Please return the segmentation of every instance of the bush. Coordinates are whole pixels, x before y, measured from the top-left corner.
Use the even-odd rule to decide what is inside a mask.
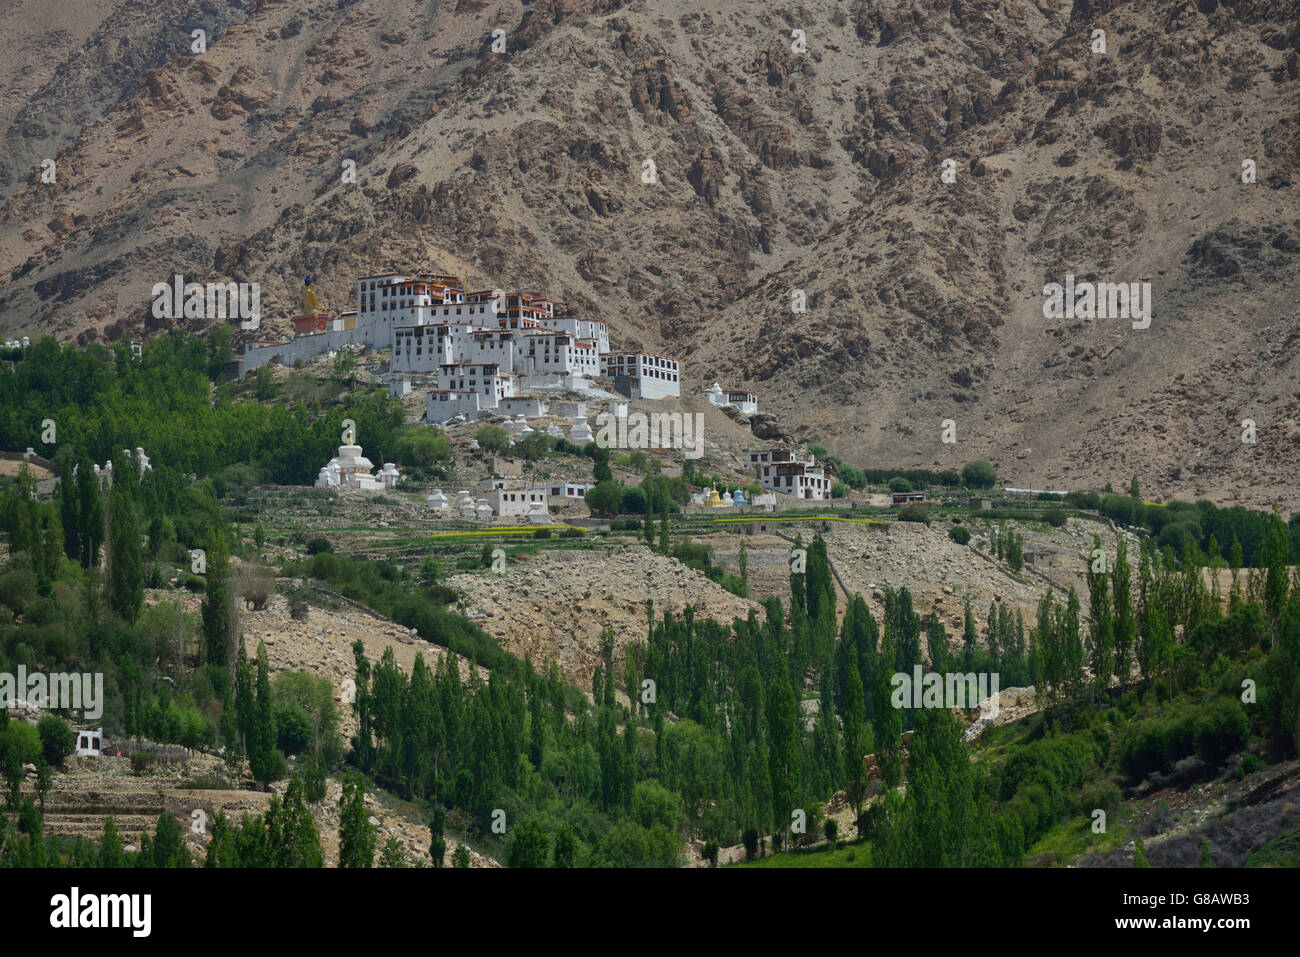
[[[1247,753],[1243,757],[1241,762],[1236,771],[1236,776],[1240,779],[1264,769],[1266,765],[1264,761],[1256,755],[1252,753]]]
[[[607,480],[598,482],[586,495],[586,504],[593,515],[599,515],[612,516],[620,510],[622,503],[623,489],[612,481]]]
[[[41,748],[47,764],[54,765],[62,764],[64,759],[75,751],[76,735],[63,719],[54,714],[45,714],[38,720],[37,729],[41,744]]]
[[[277,735],[277,745],[287,756],[303,753],[313,741],[313,728],[310,716],[295,702],[286,700],[277,702],[274,709],[274,716]]]
[[[971,538],[970,530],[962,526],[954,526],[948,530],[948,537],[959,545],[967,545]]]
[[[926,508],[917,506],[905,506],[898,512],[898,517],[899,521],[916,522],[924,524],[928,526],[931,522],[931,516]]]
[[[206,584],[204,578],[196,575],[188,575],[184,582],[184,588],[189,591],[196,593],[203,593],[206,589]]]
[[[1067,517],[1065,512],[1058,508],[1047,509],[1043,516],[1044,520],[1053,527],[1057,528],[1064,527],[1067,522]]]
[[[42,742],[36,728],[21,721],[10,721],[0,735],[0,767],[12,749],[16,752],[21,763],[34,763],[42,754]]]
[[[963,468],[961,474],[963,483],[966,487],[975,488],[990,488],[996,483],[997,477],[994,467],[987,460],[976,460],[966,464]]]
[[[16,614],[21,614],[28,603],[35,599],[37,591],[37,577],[33,571],[26,569],[17,569],[0,575],[0,604],[8,607]]]
[[[505,452],[510,446],[509,436],[505,429],[499,426],[488,425],[482,427],[476,432],[474,437],[482,450],[493,452]]]
[[[644,514],[646,510],[646,500],[645,493],[640,486],[623,488],[621,496],[621,511],[625,514]]]
[[[1207,764],[1217,767],[1244,746],[1249,736],[1250,726],[1247,717],[1237,698],[1219,699],[1205,708],[1197,719],[1195,725],[1196,750]]]
[[[535,539],[549,539],[551,536],[551,529],[545,528],[538,528],[533,531],[532,536]]]
[[[568,527],[560,532],[560,537],[568,539],[577,538],[581,538],[584,534],[582,529],[575,527]]]
[[[847,496],[849,489],[845,483],[841,482],[836,482],[832,485],[831,494],[832,499],[839,499],[844,498]]]
[[[913,491],[913,486],[908,480],[902,477],[894,477],[889,480],[888,487],[891,492],[904,493]]]

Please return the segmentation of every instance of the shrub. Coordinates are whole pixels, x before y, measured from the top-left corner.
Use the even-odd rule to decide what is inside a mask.
[[[1264,761],[1256,755],[1252,753],[1248,753],[1243,756],[1241,763],[1237,769],[1236,774],[1239,779],[1243,778],[1265,768],[1266,766]]]
[[[924,524],[928,526],[931,522],[931,517],[926,508],[917,506],[905,506],[899,510],[898,517],[899,521],[916,522]]]
[[[74,732],[62,718],[52,714],[44,714],[37,723],[37,731],[40,739],[42,752],[47,763],[51,765],[62,764],[64,759],[74,751],[76,740]]]
[[[549,539],[551,536],[551,529],[545,528],[538,528],[533,531],[532,537],[535,539]]]
[[[286,700],[277,702],[274,709],[274,716],[277,735],[277,745],[287,755],[299,754],[306,750],[313,740],[313,729],[311,719],[301,706],[295,702]]]
[[[21,614],[28,603],[35,599],[37,591],[37,577],[33,571],[26,569],[17,569],[0,575],[0,605],[8,606],[15,614]]]
[[[306,547],[307,554],[312,556],[323,553],[332,553],[332,546],[328,539],[321,537],[315,537],[308,541]]]
[[[962,526],[955,526],[949,529],[948,534],[949,538],[960,545],[967,545],[971,538],[970,530]]]
[[[645,493],[640,486],[623,488],[621,495],[621,511],[625,514],[644,514],[646,510],[646,500]]]
[[[12,749],[16,752],[21,763],[34,763],[42,752],[42,742],[36,728],[21,721],[10,721],[0,735],[0,765]]]
[[[912,484],[906,479],[902,477],[894,477],[889,480],[888,485],[889,490],[893,492],[902,493],[911,492],[913,488]]]
[[[593,515],[603,515],[610,516],[616,514],[621,507],[623,489],[612,481],[607,480],[598,482],[586,495],[586,504]]]
[[[849,489],[845,483],[841,482],[836,482],[832,485],[831,496],[834,499],[839,499],[847,496]]]
[[[205,592],[206,588],[205,580],[201,577],[196,575],[188,575],[184,582],[184,588],[192,592],[199,593]]]
[[[1053,508],[1047,510],[1044,514],[1044,520],[1053,527],[1057,528],[1064,527],[1067,522],[1067,518],[1066,513],[1061,509],[1057,508]]]
[[[482,427],[476,432],[474,437],[481,450],[495,452],[505,452],[510,446],[509,434],[501,426],[488,425]]]
[[[584,534],[582,529],[575,527],[568,527],[560,532],[560,538],[581,538]]]
[[[1222,698],[1203,709],[1195,724],[1196,750],[1208,765],[1217,766],[1245,746],[1250,730],[1249,721],[1237,698]]]
[[[963,468],[961,473],[963,485],[974,488],[990,488],[996,483],[997,477],[994,467],[987,460],[976,460],[966,464]]]

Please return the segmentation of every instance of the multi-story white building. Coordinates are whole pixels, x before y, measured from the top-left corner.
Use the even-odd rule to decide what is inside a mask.
[[[816,465],[815,458],[810,452],[779,448],[748,452],[749,462],[764,489],[794,496],[801,499],[825,500],[830,498],[831,481],[826,475],[824,466]]]
[[[566,315],[540,320],[540,325],[546,329],[566,333],[578,340],[588,340],[595,343],[598,354],[603,355],[610,351],[608,327],[606,323],[594,320],[581,319],[573,315]]]
[[[600,367],[602,375],[613,380],[616,390],[632,399],[657,399],[680,396],[680,364],[677,360],[664,356],[642,352],[619,353],[611,352],[600,357]]]
[[[601,374],[600,355],[596,341],[578,339],[566,332],[545,330],[537,330],[525,333],[521,336],[523,353],[530,361],[525,375],[543,375],[556,374],[570,376],[596,376]]]

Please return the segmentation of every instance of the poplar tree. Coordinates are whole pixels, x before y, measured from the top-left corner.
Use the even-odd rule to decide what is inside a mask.
[[[878,763],[881,769],[883,785],[888,788],[896,787],[901,780],[901,748],[902,718],[901,711],[892,705],[892,676],[894,672],[894,651],[891,625],[886,621],[882,638],[873,696],[873,707],[874,739]]]
[[[1135,631],[1131,589],[1131,573],[1126,554],[1125,538],[1121,534],[1117,542],[1115,563],[1112,572],[1112,590],[1114,633],[1114,673],[1123,683],[1128,681]]]
[[[202,608],[202,626],[207,652],[208,663],[223,666],[228,665],[231,633],[229,583],[229,562],[225,536],[221,529],[215,529],[212,534],[211,547],[206,553],[205,596]]]
[[[87,568],[98,566],[99,548],[103,540],[103,507],[99,476],[95,473],[88,457],[83,456],[77,464],[76,484],[77,488],[80,563]]]
[[[776,679],[770,687],[767,702],[767,712],[769,739],[769,763],[772,783],[773,813],[777,829],[784,834],[789,830],[791,812],[798,802],[798,783],[800,776],[797,703],[788,679],[783,670],[779,670]]]
[[[866,786],[864,763],[864,747],[867,734],[865,696],[856,661],[850,659],[847,665],[844,702],[843,771],[847,794],[854,808],[855,820],[861,816]],[[828,703],[823,702],[823,708],[829,707]]]
[[[1089,571],[1086,577],[1090,603],[1090,637],[1089,641],[1090,663],[1094,679],[1100,687],[1104,688],[1113,670],[1112,660],[1114,644],[1112,609],[1103,552],[1101,564],[1094,559],[1089,561]],[[1101,537],[1094,533],[1093,542],[1093,557],[1102,549]]]
[[[969,596],[968,595],[964,603],[963,642],[963,657],[964,671],[970,672],[973,668],[975,648],[977,637],[977,630]]]
[[[377,840],[374,826],[370,824],[364,800],[364,788],[359,776],[353,775],[343,782],[343,789],[339,803],[340,813],[339,836],[340,844],[338,867],[343,868],[373,868]]]
[[[130,495],[128,482],[115,483],[110,493],[109,502],[111,532],[109,576],[109,604],[115,612],[128,622],[133,623],[137,618],[143,601],[144,577],[140,532],[134,504]]]
[[[269,669],[267,652],[264,643],[259,640],[257,654],[256,694],[249,748],[250,769],[255,780],[267,785],[278,777],[278,766],[276,748],[276,733],[269,679]]]

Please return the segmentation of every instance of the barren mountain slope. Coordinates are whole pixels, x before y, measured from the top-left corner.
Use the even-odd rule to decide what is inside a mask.
[[[688,384],[749,385],[786,428],[858,464],[951,465],[988,455],[1011,485],[1091,486],[1141,473],[1147,493],[1300,506],[1294,475],[1300,456],[1297,313],[1289,295],[1300,275],[1300,206],[1295,199],[1300,136],[1297,0],[1035,4],[1026,0],[769,3],[587,0],[305,3],[207,4],[212,27],[206,54],[190,54],[186,7],[99,3],[97,35],[41,6],[0,47],[20,59],[44,43],[51,63],[27,75],[12,66],[3,106],[5,161],[17,167],[0,213],[0,326],[86,336],[153,330],[150,287],[172,276],[261,282],[264,335],[287,330],[304,272],[317,274],[327,307],[348,308],[353,277],[395,267],[459,272],[474,285],[533,288],[611,322],[614,341],[683,355]],[[1134,330],[1125,319],[1044,320],[1042,286],[1065,278],[1152,282],[1155,307],[1150,329]],[[104,65],[100,89],[77,72],[88,50],[118,50],[103,38],[152,36],[150,51]],[[56,183],[45,184],[31,139],[58,146]],[[957,445],[939,443],[941,420],[957,422]],[[1258,443],[1240,442],[1242,418],[1258,424]],[[1258,182],[1240,182],[1244,159],[1256,162]],[[791,312],[792,291],[806,291],[808,311]],[[508,53],[492,52],[494,29],[506,31]],[[1092,30],[1106,30],[1106,53],[1093,52]],[[941,182],[944,159],[954,159],[955,183]],[[356,160],[356,183],[343,179],[345,159]]]

